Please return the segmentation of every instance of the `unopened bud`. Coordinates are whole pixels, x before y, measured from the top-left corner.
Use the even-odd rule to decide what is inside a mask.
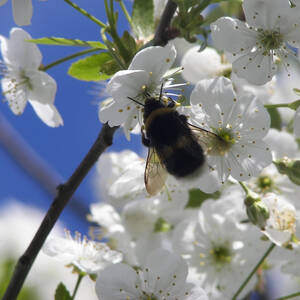
[[[249,193],[244,202],[246,206],[246,209],[247,215],[251,223],[252,223],[263,229],[265,228],[266,222],[270,216],[270,214],[268,208],[257,195],[257,194],[253,193]]]
[[[286,174],[292,182],[298,185],[300,185],[300,160],[292,160],[288,158],[284,158],[275,162],[275,165],[280,173],[282,174]]]

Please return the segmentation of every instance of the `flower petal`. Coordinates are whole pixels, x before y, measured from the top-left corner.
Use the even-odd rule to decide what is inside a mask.
[[[256,98],[253,99],[253,96],[247,95],[249,96],[245,96],[239,99],[240,102],[245,104],[244,105],[242,116],[243,123],[239,126],[239,130],[242,131],[242,138],[247,141],[252,138],[259,139],[263,138],[267,133],[271,123],[269,114],[260,101]]]
[[[145,266],[150,272],[144,272],[145,276],[145,279],[147,279],[147,286],[149,290],[154,292],[154,294],[159,295],[159,290],[166,292],[167,288],[170,294],[175,296],[180,293],[181,289],[184,287],[186,278],[188,273],[188,268],[186,262],[178,255],[174,253],[171,254],[169,251],[161,249],[157,249],[150,254],[147,259]],[[161,278],[158,281],[157,278]]]
[[[111,95],[114,100],[129,102],[128,97],[134,98],[139,95],[143,91],[143,87],[147,84],[149,78],[149,74],[142,70],[126,70],[118,72],[112,77],[107,86],[107,93]]]
[[[272,30],[277,27],[281,28],[283,24],[288,24],[289,20],[288,16],[290,16],[293,10],[290,8],[289,1],[275,0],[243,0],[243,8],[245,15],[247,23],[251,26],[262,28],[268,30]],[[278,17],[278,16],[280,16],[280,21]]]
[[[276,64],[273,61],[272,55],[263,55],[263,52],[255,51],[242,56],[235,60],[232,65],[233,67],[233,71],[239,76],[246,79],[250,83],[260,85],[264,84],[271,80],[274,75],[275,75],[277,68]]]
[[[120,264],[115,264],[108,267],[101,272],[100,272],[96,282],[96,292],[99,298],[103,300],[114,300],[135,299],[139,299],[139,290],[135,287],[139,284],[139,280],[136,272],[129,266],[125,264],[119,263]]]
[[[32,88],[29,94],[29,100],[35,101],[46,104],[53,104],[54,102],[57,87],[56,85],[56,81],[49,75],[45,72],[41,71],[33,71],[26,74],[26,75],[30,77],[30,83],[32,87]]]
[[[32,0],[12,0],[13,10],[13,14],[15,23],[19,26],[29,25],[31,24],[32,12],[33,14]]]
[[[12,28],[10,32],[10,38],[8,39],[0,35],[1,45],[1,50],[4,61],[6,64],[26,69],[37,69],[40,65],[42,60],[42,56],[40,51],[36,45],[32,43],[26,42],[24,41],[32,38],[27,32],[20,28]]]
[[[50,127],[58,127],[63,125],[63,121],[61,116],[54,105],[53,104],[49,104],[41,103],[37,101],[31,101],[32,100],[29,101],[33,108],[35,112],[38,116],[44,123]]]
[[[165,47],[156,46],[152,47],[148,47],[144,49],[137,53],[130,65],[128,69],[131,70],[143,70],[148,73],[151,72],[156,81],[159,81],[166,72],[173,64],[176,57],[176,52],[175,47],[171,45],[168,45]]]
[[[104,106],[100,107],[98,117],[99,115],[99,120],[103,123],[104,123],[108,122],[109,127],[117,126],[121,125],[127,121],[130,113],[130,109],[132,111],[135,110],[137,115],[137,109],[132,106],[132,101],[131,101],[127,99],[124,101],[116,101],[112,100],[111,102]],[[127,109],[129,106],[130,108],[129,110]]]
[[[215,46],[219,49],[227,51],[231,53],[237,54],[244,51],[248,49],[250,50],[254,46],[257,39],[257,32],[248,28],[245,23],[233,18],[227,17],[222,17],[215,22],[211,24],[212,38]]]
[[[183,68],[182,75],[184,79],[194,84],[198,82],[199,80],[207,78],[212,78],[217,76],[226,70],[231,70],[231,65],[227,63],[225,64],[221,62],[221,57],[214,48],[206,47],[203,51],[199,52],[199,46],[196,46],[189,49],[184,55],[181,63]]]
[[[198,82],[191,94],[191,105],[200,105],[205,114],[206,122],[205,122],[209,127],[213,128],[217,128],[220,126],[219,122],[227,119],[232,109],[235,105],[234,101],[236,97],[230,80],[224,77],[218,77],[218,78],[202,80]]]
[[[10,108],[14,114],[19,115],[23,113],[27,103],[27,98],[28,96],[27,89],[24,89],[20,88],[14,89],[10,78],[6,78],[4,77],[1,81],[2,90],[8,102],[8,104]]]
[[[246,180],[252,177],[258,176],[262,169],[272,163],[272,156],[270,150],[266,144],[262,141],[250,141],[247,143],[245,143],[244,147],[241,147],[240,143],[235,144],[232,148],[228,155],[228,161],[230,165],[231,170],[231,174],[235,179],[240,180]]]

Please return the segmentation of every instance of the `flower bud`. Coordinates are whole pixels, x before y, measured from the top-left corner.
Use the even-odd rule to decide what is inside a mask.
[[[282,159],[275,162],[275,164],[280,174],[286,174],[292,182],[298,185],[300,185],[300,160],[292,160],[286,157]]]
[[[247,215],[250,221],[255,225],[256,225],[262,229],[264,229],[267,221],[270,215],[268,208],[255,193],[251,192],[250,192],[245,199],[244,204],[245,202]]]

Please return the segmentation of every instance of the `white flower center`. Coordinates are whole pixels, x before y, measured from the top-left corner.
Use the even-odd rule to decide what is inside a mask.
[[[26,76],[25,71],[21,69],[22,70],[19,70],[17,74],[14,71],[12,72],[7,71],[5,75],[6,78],[9,79],[8,89],[2,93],[5,95],[6,94],[10,94],[14,97],[17,97],[19,91],[23,89],[27,89],[32,90],[33,88],[32,84],[31,83],[30,78]]]
[[[260,192],[265,193],[270,192],[275,189],[279,189],[274,186],[274,182],[270,176],[264,175],[262,175],[258,177],[256,181],[257,191]]]
[[[281,48],[281,47],[283,43],[282,36],[279,31],[274,31],[258,29],[259,35],[259,41],[260,45],[266,50],[263,53],[263,55],[267,55],[274,50],[277,49]]]
[[[294,234],[296,229],[296,224],[295,211],[291,210],[286,208],[287,209],[280,210],[276,209],[272,209],[273,217],[274,221],[273,226],[276,230],[283,231],[287,231],[291,233],[292,234]]]
[[[233,133],[231,129],[227,128],[220,128],[216,129],[212,128],[213,131],[216,135],[216,137],[208,148],[207,152],[209,155],[218,156],[224,156],[231,148],[235,143],[236,141]]]
[[[223,245],[214,245],[214,246],[210,251],[211,258],[217,269],[220,270],[224,267],[223,266],[230,263],[232,259],[232,255],[231,250],[228,244],[227,243]]]

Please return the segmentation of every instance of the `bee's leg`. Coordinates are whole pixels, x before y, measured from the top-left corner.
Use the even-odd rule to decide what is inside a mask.
[[[144,146],[149,147],[151,146],[151,143],[149,139],[147,138],[146,137],[143,131],[142,132],[142,142]]]

